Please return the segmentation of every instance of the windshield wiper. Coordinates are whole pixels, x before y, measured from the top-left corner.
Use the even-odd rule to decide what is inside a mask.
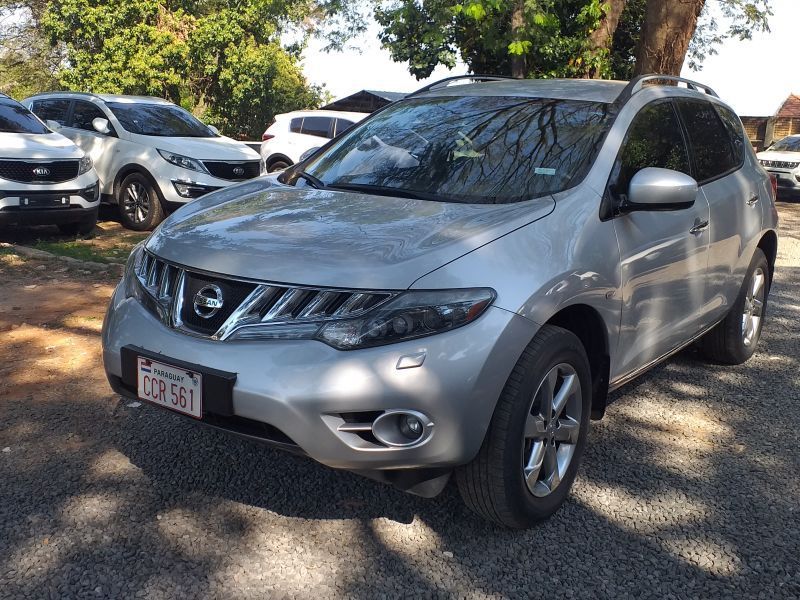
[[[301,170],[294,170],[292,173],[292,177],[295,179],[300,178],[304,179],[313,187],[317,189],[325,189],[329,187],[321,180],[305,171]]]
[[[433,194],[429,194],[401,189],[388,186],[382,186],[366,184],[350,183],[337,183],[327,185],[328,189],[344,190],[377,195],[424,200],[441,200],[441,198]]]

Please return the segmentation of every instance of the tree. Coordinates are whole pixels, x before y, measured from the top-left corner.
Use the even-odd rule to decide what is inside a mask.
[[[589,65],[585,73],[586,78],[595,78],[600,77],[607,73],[610,63],[609,59],[616,31],[626,6],[626,0],[605,0],[601,6],[602,15],[594,31],[590,32],[588,42],[590,50],[597,59],[594,64]],[[602,64],[607,69],[601,69]]]
[[[39,22],[48,0],[0,0],[0,92],[6,93],[15,97],[22,98],[44,89],[55,89],[58,85],[56,75],[62,56],[40,35]]]

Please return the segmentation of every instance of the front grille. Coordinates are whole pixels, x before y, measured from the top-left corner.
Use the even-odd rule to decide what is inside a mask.
[[[77,177],[79,169],[79,160],[45,161],[0,160],[0,178],[21,183],[56,183],[70,180]]]
[[[201,274],[172,265],[145,251],[135,269],[140,284],[147,293],[140,299],[144,307],[169,326],[195,334],[216,339],[226,339],[236,333],[236,339],[248,339],[253,325],[278,327],[294,324],[311,324],[324,321],[357,317],[385,302],[394,296],[393,292],[339,290],[246,282],[221,276]],[[199,292],[203,297],[220,295],[223,305],[216,310],[201,307],[195,310],[195,299]]]
[[[204,161],[203,163],[211,175],[222,179],[236,181],[241,181],[257,177],[260,173],[260,161],[237,161]]]
[[[765,160],[761,160],[761,165],[770,168],[776,168],[792,170],[800,166],[800,162],[779,161]]]

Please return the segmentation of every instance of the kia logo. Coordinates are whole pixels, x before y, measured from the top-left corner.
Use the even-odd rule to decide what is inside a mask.
[[[243,176],[245,173],[245,169],[242,167],[238,166],[233,169],[233,171],[234,175],[239,176]]]
[[[39,177],[44,177],[50,175],[51,172],[49,168],[43,167],[37,167],[33,169],[33,174]]]

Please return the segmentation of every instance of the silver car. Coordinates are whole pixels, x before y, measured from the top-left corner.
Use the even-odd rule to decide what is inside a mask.
[[[733,111],[704,85],[659,75],[629,82],[472,78],[467,84],[445,79],[385,108],[279,176],[263,177],[210,194],[173,213],[133,254],[109,307],[102,334],[105,368],[113,389],[222,429],[306,455],[330,467],[352,470],[429,498],[440,492],[453,474],[466,504],[484,518],[519,529],[551,515],[567,497],[584,451],[590,420],[602,417],[609,393],[694,341],[713,362],[741,364],[754,353],[762,328],[777,250],[777,217],[770,177],[759,164]]]

